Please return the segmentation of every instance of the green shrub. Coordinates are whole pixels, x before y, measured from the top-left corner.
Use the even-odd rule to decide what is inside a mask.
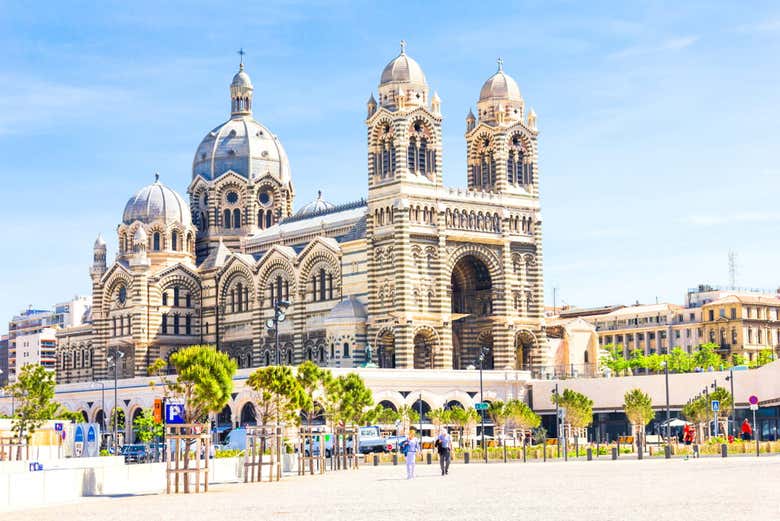
[[[222,450],[217,450],[215,453],[215,458],[230,458],[244,455],[244,451],[236,449],[226,449]]]

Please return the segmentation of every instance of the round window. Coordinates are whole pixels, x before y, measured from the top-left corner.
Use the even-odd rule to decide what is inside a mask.
[[[118,299],[121,304],[125,304],[127,296],[127,291],[125,286],[121,286],[119,290]]]
[[[259,193],[258,198],[259,201],[262,205],[267,206],[271,203],[271,198],[270,194],[266,191],[263,191]]]
[[[226,197],[226,201],[231,204],[234,204],[238,202],[239,197],[237,193],[233,191],[227,193]]]

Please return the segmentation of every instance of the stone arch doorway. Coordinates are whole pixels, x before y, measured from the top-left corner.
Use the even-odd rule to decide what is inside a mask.
[[[217,415],[216,420],[216,426],[218,433],[222,429],[228,429],[232,428],[232,412],[230,406],[226,405]]]
[[[437,340],[434,330],[426,327],[417,331],[413,340],[414,351],[413,366],[416,369],[432,369],[434,366],[434,357]]]
[[[396,368],[396,362],[395,335],[391,328],[383,328],[378,332],[376,337],[377,353],[377,360],[380,368]]]
[[[240,423],[241,426],[252,425],[257,425],[255,406],[252,402],[248,402],[243,405],[241,410]]]
[[[473,253],[469,253],[460,258],[455,264],[451,276],[451,310],[453,314],[452,331],[453,355],[453,369],[464,369],[470,366],[475,366],[480,347],[479,338],[481,333],[492,326],[491,317],[493,309],[493,281],[488,266],[480,257]],[[489,344],[492,352],[492,336]]]
[[[515,364],[515,368],[519,370],[532,370],[532,366],[533,354],[536,348],[536,339],[532,332],[525,330],[521,330],[515,336],[515,351],[516,357]]]
[[[131,415],[131,421],[129,425],[132,433],[132,437],[133,443],[137,443],[140,441],[138,435],[138,434],[135,430],[136,420],[142,416],[144,410],[140,407],[136,407],[133,411]]]
[[[486,348],[488,349],[483,362],[483,369],[494,369],[494,351],[492,330],[485,330],[480,332],[477,338],[477,359],[479,356],[479,349]],[[476,358],[473,365],[478,368],[479,363]]]

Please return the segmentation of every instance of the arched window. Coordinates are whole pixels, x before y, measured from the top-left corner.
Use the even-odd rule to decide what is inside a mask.
[[[335,358],[335,344],[331,344],[330,347],[330,356],[331,358]]]
[[[168,295],[167,291],[164,291],[162,294],[162,304],[163,306],[167,306],[168,304]]]
[[[187,309],[188,308],[191,308],[191,294],[188,292],[186,295],[186,300],[185,300]]]
[[[153,237],[153,250],[156,251],[160,251],[161,247],[161,243],[160,245],[161,240],[160,233],[158,232],[154,232]]]
[[[237,299],[237,308],[239,312],[243,311],[243,288],[241,283],[238,283],[236,287]]]
[[[241,214],[239,209],[234,209],[233,212],[233,227],[237,229],[241,227]]]
[[[583,355],[583,359],[585,364],[589,364],[589,354],[587,350],[585,350]]]
[[[266,211],[265,222],[266,226],[264,227],[268,228],[272,226],[272,213],[271,209]]]
[[[229,209],[225,209],[223,213],[223,227],[226,228],[231,228],[231,212]]]
[[[116,317],[113,317],[112,320],[112,336],[117,336],[117,324]]]
[[[180,333],[180,317],[178,314],[174,314],[173,321],[174,321],[173,326],[174,331],[173,332],[174,335],[179,335]]]
[[[265,227],[264,219],[265,211],[261,209],[262,210],[258,210],[257,223],[258,227],[262,229],[266,228]]]
[[[163,312],[162,317],[162,321],[161,326],[163,336],[168,334],[168,314]]]
[[[287,362],[288,365],[292,365],[293,361],[293,354],[292,349],[288,349],[286,352],[286,356]]]
[[[178,233],[174,232],[173,231],[171,238],[171,246],[173,251],[177,251],[179,249],[178,240]]]
[[[350,356],[350,348],[349,343],[346,343],[346,341],[343,345],[343,351],[342,356],[345,358],[349,358]]]
[[[192,315],[188,314],[185,319],[185,334],[187,335],[191,335],[192,333]]]
[[[178,286],[173,287],[173,306],[175,307],[179,307],[180,299],[180,290]]]
[[[201,231],[205,231],[207,229],[208,225],[206,213],[201,211],[200,216],[198,220],[198,226]]]
[[[319,300],[326,300],[326,273],[324,268],[319,269]]]

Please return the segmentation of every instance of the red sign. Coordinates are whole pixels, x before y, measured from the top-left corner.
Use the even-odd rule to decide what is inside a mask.
[[[162,399],[155,399],[153,409],[153,418],[156,423],[162,423]]]
[[[754,395],[751,395],[749,398],[749,402],[751,405],[755,405],[758,404],[758,397]]]

